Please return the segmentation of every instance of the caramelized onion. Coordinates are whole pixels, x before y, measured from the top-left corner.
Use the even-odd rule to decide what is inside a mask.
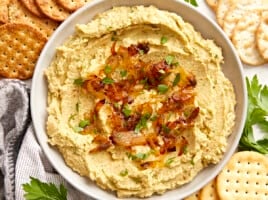
[[[126,131],[124,132],[114,132],[111,137],[111,140],[116,144],[120,146],[128,147],[132,146],[141,145],[145,145],[147,143],[146,138],[144,135],[138,135],[133,131]]]

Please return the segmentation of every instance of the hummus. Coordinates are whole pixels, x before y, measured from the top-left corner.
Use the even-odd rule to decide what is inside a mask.
[[[69,38],[63,45],[57,48],[57,53],[51,64],[45,71],[48,84],[48,107],[47,132],[50,144],[56,147],[65,159],[67,165],[82,176],[88,177],[102,188],[116,192],[119,197],[148,197],[154,194],[161,194],[168,190],[176,188],[191,181],[201,170],[209,165],[218,163],[226,150],[228,136],[231,134],[235,118],[235,96],[232,84],[224,75],[221,69],[223,58],[221,50],[212,40],[205,39],[177,14],[160,10],[154,7],[136,6],[138,7],[116,7],[99,15],[87,24],[78,24],[74,35]]]

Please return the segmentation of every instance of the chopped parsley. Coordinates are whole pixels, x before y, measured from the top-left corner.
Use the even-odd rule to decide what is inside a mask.
[[[162,45],[166,43],[167,43],[168,39],[166,36],[162,36],[160,40],[160,42]]]
[[[141,118],[135,127],[135,130],[133,130],[137,133],[141,131],[140,130],[143,128],[146,128],[147,126],[147,121],[149,120],[150,116],[150,114],[148,113],[143,115],[142,114]]]
[[[164,84],[159,84],[157,87],[158,92],[161,94],[163,94],[167,92],[168,90],[168,86]]]
[[[123,114],[127,117],[129,117],[131,115],[132,111],[130,110],[128,105],[127,104],[125,105],[124,106],[122,110]]]
[[[114,80],[108,77],[106,77],[102,79],[102,83],[107,84],[113,84],[114,82]]]
[[[120,177],[121,175],[123,177],[128,175],[128,170],[126,168],[124,171],[123,169],[120,173]]]
[[[121,70],[120,73],[121,77],[126,77],[127,75],[127,70]]]
[[[77,112],[79,112],[80,106],[80,102],[77,102],[75,106]]]
[[[173,86],[175,86],[179,83],[180,79],[180,73],[177,73],[175,78],[173,82]]]
[[[170,157],[172,158],[168,158],[165,163],[165,166],[169,167],[171,164],[172,163],[174,162],[175,157]]]
[[[82,78],[77,78],[79,79],[75,79],[73,82],[73,84],[79,86],[83,85],[84,81]]]
[[[79,123],[79,127],[84,128],[90,124],[89,120],[81,120]]]
[[[172,65],[175,58],[173,55],[168,55],[165,57],[165,61],[168,65]]]
[[[73,127],[74,132],[77,132],[78,133],[84,130],[84,129],[78,126],[74,126],[76,127]]]
[[[167,126],[166,125],[162,125],[162,130],[165,131],[163,132],[167,134],[170,133],[171,129]]]
[[[107,65],[106,65],[104,69],[104,73],[107,74],[111,73],[112,71],[112,70],[111,66]]]
[[[146,153],[139,153],[135,154],[127,153],[128,158],[129,158],[134,161],[136,160],[140,161],[138,160],[144,160],[149,157],[150,152]]]

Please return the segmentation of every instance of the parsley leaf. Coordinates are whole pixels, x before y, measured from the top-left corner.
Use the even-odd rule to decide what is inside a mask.
[[[107,74],[111,73],[112,71],[112,70],[111,66],[107,65],[106,65],[104,69],[104,73]]]
[[[175,78],[173,82],[173,86],[175,86],[179,83],[180,79],[180,73],[177,73]]]
[[[142,114],[141,118],[135,127],[135,131],[134,129],[135,133],[141,132],[139,131],[143,128],[146,128],[147,126],[147,121],[149,120],[150,116],[150,114],[148,113],[143,115]]]
[[[123,114],[127,117],[129,117],[130,116],[132,112],[127,104],[125,105],[124,106],[122,110]]]
[[[160,42],[162,45],[166,43],[167,43],[168,39],[166,36],[162,36],[160,40]]]
[[[102,79],[102,83],[106,84],[110,84],[114,83],[114,80],[108,77],[106,77]]]
[[[77,78],[79,79],[75,79],[73,83],[75,85],[81,86],[84,82],[85,81],[81,78]]]
[[[84,128],[90,124],[89,120],[81,120],[79,123],[79,127],[82,128]]]
[[[184,1],[189,3],[196,7],[199,5],[197,3],[196,0],[184,0]]]
[[[30,183],[26,183],[22,185],[25,192],[24,196],[26,200],[40,200],[38,199],[47,200],[67,200],[67,191],[65,187],[61,184],[58,189],[55,184],[42,182],[36,178],[30,177],[31,180]]]
[[[258,80],[257,75],[255,75],[250,82],[247,76],[246,80],[248,93],[248,105],[247,116],[242,136],[239,143],[239,150],[252,150],[257,151],[264,154],[268,154],[268,122],[267,118],[268,114],[268,87],[260,84]],[[254,135],[254,131],[253,126],[256,125],[264,132],[263,137],[259,140],[255,140]]]
[[[168,90],[168,86],[164,84],[159,84],[157,88],[158,92],[162,94],[166,93]]]
[[[173,62],[175,58],[173,55],[168,55],[165,57],[165,61],[168,65],[172,65]]]

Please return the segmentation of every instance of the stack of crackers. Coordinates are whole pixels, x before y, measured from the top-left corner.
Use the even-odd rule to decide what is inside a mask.
[[[199,191],[186,198],[185,200],[250,200],[268,200],[268,157],[256,152],[250,151],[243,151],[234,154],[230,160],[218,176]]]
[[[268,0],[206,0],[207,3],[212,9],[215,13],[217,22],[222,28],[233,43],[242,61],[246,64],[253,66],[257,66],[262,65],[268,62]]]
[[[16,78],[24,80],[32,77],[35,65],[42,49],[50,36],[59,25],[63,21],[73,12],[91,0],[1,0],[0,3],[0,77],[12,78]]]

